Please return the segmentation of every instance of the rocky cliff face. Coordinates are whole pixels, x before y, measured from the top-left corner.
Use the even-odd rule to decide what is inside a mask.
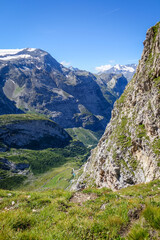
[[[145,183],[160,177],[160,23],[157,23],[156,25],[148,30],[146,35],[146,39],[144,42],[144,50],[135,75],[120,98],[115,104],[112,113],[112,117],[110,122],[108,125],[104,134],[99,142],[98,146],[94,149],[88,161],[84,167],[84,171],[77,183],[73,185],[72,189],[79,189],[94,184],[99,187],[108,187],[114,189],[119,189],[134,184]]]
[[[1,87],[0,90],[0,114],[14,114],[23,113],[23,111],[17,108],[15,102],[12,101],[6,97]]]
[[[53,121],[42,118],[37,116],[31,115],[19,114],[21,115],[4,115],[0,117],[0,142],[3,148],[3,144],[7,147],[17,148],[38,149],[42,149],[52,147],[52,148],[57,147],[63,147],[68,144],[71,139],[67,132],[60,127],[55,123]]]

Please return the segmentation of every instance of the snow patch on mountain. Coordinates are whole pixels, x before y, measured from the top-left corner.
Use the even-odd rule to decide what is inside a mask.
[[[103,73],[109,74],[112,73],[119,74],[123,74],[127,79],[129,81],[131,80],[136,70],[137,66],[136,64],[131,64],[123,65],[117,64],[113,66],[111,65],[105,65],[98,67],[96,67],[96,71],[99,71],[98,74],[99,75]]]
[[[5,56],[7,57],[9,54],[9,56],[18,54],[23,51],[24,51],[24,50],[28,52],[32,52],[36,50],[36,48],[23,48],[21,49],[0,49],[0,57]],[[7,58],[6,60],[8,60]]]
[[[10,55],[14,55],[20,52],[21,51],[25,50],[23,49],[0,49],[0,56]]]
[[[35,51],[37,49],[35,48],[27,48],[26,50],[30,52]]]
[[[0,57],[0,60],[6,61],[11,60],[23,58],[27,59],[25,58],[31,58],[31,56],[27,54],[23,54],[21,55],[15,55],[9,56],[11,55],[4,57]]]
[[[119,70],[131,72],[135,72],[135,67],[130,66],[128,65],[124,65],[116,64],[116,65],[111,67],[110,69],[113,68]],[[108,68],[108,70],[109,70],[109,69]]]
[[[14,61],[14,60],[16,61],[21,59],[23,60],[27,59],[32,60],[32,59],[34,60],[36,59],[38,61],[42,61],[41,57],[42,59],[45,55],[49,54],[48,53],[40,49],[32,48],[25,48],[21,49],[0,49],[0,61],[5,61],[3,62],[10,61]]]
[[[110,65],[105,65],[98,67],[96,67],[97,72],[99,70],[98,74],[102,74],[100,73],[105,72],[109,70],[113,70],[115,71],[117,70],[122,71],[135,72],[136,66],[137,66],[136,64],[132,64],[124,65],[117,64],[113,66],[109,64]]]

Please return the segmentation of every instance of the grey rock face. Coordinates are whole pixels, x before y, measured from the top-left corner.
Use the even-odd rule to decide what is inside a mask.
[[[121,74],[116,74],[112,73],[108,74],[107,73],[103,73],[98,75],[96,81],[100,87],[103,94],[108,101],[113,105],[115,101],[119,98],[124,91],[128,83],[126,78]]]
[[[158,23],[147,31],[146,39],[144,42],[144,50],[135,75],[120,98],[115,104],[112,113],[112,117],[110,122],[107,127],[105,132],[98,144],[98,146],[94,149],[84,168],[84,172],[78,180],[72,187],[72,189],[76,189],[83,188],[94,183],[99,187],[108,187],[114,189],[119,189],[133,184],[144,183],[160,178],[160,23]]]
[[[39,49],[23,49],[16,52],[6,52],[6,54],[0,49],[0,85],[6,97],[16,103],[16,107],[22,109],[26,112],[28,111],[37,112],[48,116],[63,127],[67,128],[72,127],[83,127],[96,130],[100,129],[104,129],[110,118],[112,106],[104,97],[97,83],[94,75],[88,72],[79,70],[73,71],[60,64],[46,52]]]
[[[1,88],[0,86],[0,115],[3,114],[16,114],[23,113],[23,111],[17,108],[15,103],[16,102],[12,101],[6,97],[2,89]]]
[[[29,173],[29,164],[27,163],[19,163],[17,164],[7,160],[8,159],[2,158],[0,158],[0,169],[8,171],[12,172],[10,173],[12,174],[17,173],[15,174],[26,175]],[[1,176],[0,179],[3,179],[3,176]]]
[[[55,123],[49,120],[23,120],[19,121],[16,121],[12,123],[4,125],[1,125],[0,130],[0,141],[8,147],[20,148],[37,149],[42,149],[52,147],[62,147],[68,144],[71,139],[71,138],[66,131],[65,131]],[[9,116],[12,117],[12,115]]]
[[[16,170],[20,170],[22,171],[29,168],[29,164],[27,163],[20,163],[16,164],[7,160],[8,159],[1,158],[0,161],[1,165],[0,163],[0,168],[4,170],[10,170],[14,171]]]

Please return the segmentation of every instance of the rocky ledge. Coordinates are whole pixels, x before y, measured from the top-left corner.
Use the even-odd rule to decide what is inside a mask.
[[[1,145],[14,148],[40,149],[42,149],[52,147],[52,148],[57,147],[63,147],[68,144],[71,139],[71,138],[67,132],[62,128],[52,121],[45,118],[32,115],[22,114],[18,114],[20,115],[4,115],[0,116],[0,139]]]

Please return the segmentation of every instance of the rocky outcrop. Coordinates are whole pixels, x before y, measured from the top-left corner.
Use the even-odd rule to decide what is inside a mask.
[[[94,149],[84,168],[84,172],[78,180],[72,187],[72,189],[77,189],[87,187],[85,186],[96,184],[97,187],[108,187],[114,189],[119,189],[130,185],[149,182],[149,181],[160,178],[160,23],[157,23],[156,25],[148,30],[146,35],[146,39],[144,42],[144,50],[135,75],[120,98],[115,104],[112,113],[112,117],[110,122],[108,125],[104,134],[99,142],[98,146]]]
[[[29,164],[27,163],[17,163],[17,164],[13,162],[9,161],[8,160],[4,158],[0,158],[0,169],[8,171],[11,171],[11,173],[14,173],[26,175],[29,171]]]
[[[63,147],[67,145],[71,139],[67,132],[57,125],[57,124],[50,120],[43,118],[32,115],[18,114],[20,115],[11,115],[1,116],[0,119],[0,139],[1,145],[3,144],[8,147],[16,148],[39,149],[43,149],[51,147],[53,148],[56,147]]]

